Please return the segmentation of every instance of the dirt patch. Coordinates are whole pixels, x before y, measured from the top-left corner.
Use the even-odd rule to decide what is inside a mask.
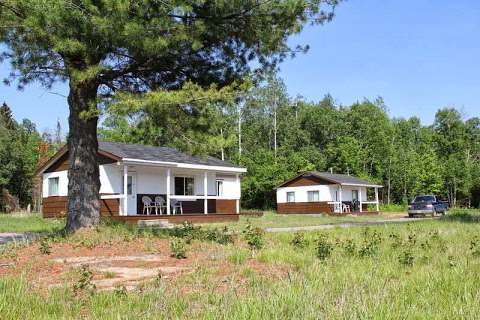
[[[70,240],[50,243],[49,254],[42,254],[39,241],[13,251],[7,255],[0,255],[0,276],[24,277],[32,286],[42,292],[47,292],[49,288],[64,286],[72,287],[80,281],[82,265],[88,265],[88,270],[93,273],[91,281],[99,291],[110,290],[122,287],[130,291],[140,288],[145,282],[155,279],[161,279],[173,284],[182,276],[203,268],[211,274],[211,283],[220,292],[228,290],[234,286],[240,294],[246,287],[246,276],[242,275],[242,270],[248,269],[256,273],[272,278],[285,276],[287,272],[283,267],[269,266],[259,263],[254,259],[248,259],[241,267],[227,261],[228,253],[226,247],[218,244],[210,243],[195,242],[189,246],[186,259],[176,259],[170,256],[170,250],[169,239],[139,237],[126,240],[100,240],[93,245],[89,242],[74,241]],[[183,289],[187,291],[196,291],[200,288],[190,288],[187,284]],[[235,246],[243,246],[240,242]]]

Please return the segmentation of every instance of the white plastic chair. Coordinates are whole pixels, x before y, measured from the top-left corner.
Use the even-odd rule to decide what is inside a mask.
[[[145,211],[147,215],[150,215],[151,213],[151,209],[157,210],[155,209],[155,205],[152,205],[152,201],[150,197],[146,196],[143,196],[142,199],[143,206],[143,210],[142,213],[145,214]]]
[[[158,211],[156,210],[159,210],[160,214],[163,214],[163,209],[166,209],[166,204],[164,198],[160,196],[156,196],[155,199],[155,206],[156,214],[158,214]]]
[[[176,214],[178,209],[180,210],[180,214],[183,214],[183,209],[182,202],[175,199],[172,199],[170,202],[173,209],[173,214]]]

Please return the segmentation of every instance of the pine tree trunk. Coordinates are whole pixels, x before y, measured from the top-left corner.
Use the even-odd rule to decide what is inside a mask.
[[[100,220],[100,213],[99,190],[100,186],[98,160],[97,159],[98,144],[97,135],[97,127],[98,117],[90,117],[86,118],[82,116],[82,112],[87,112],[90,106],[94,106],[98,88],[97,84],[84,82],[80,84],[70,84],[70,92],[68,97],[68,101],[70,110],[69,122],[68,148],[69,152],[68,191],[68,207],[66,229],[70,232],[74,232],[80,228],[87,227],[98,224]]]

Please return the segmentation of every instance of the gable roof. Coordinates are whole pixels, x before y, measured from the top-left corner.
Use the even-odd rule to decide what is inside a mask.
[[[239,167],[227,161],[223,161],[217,158],[209,156],[204,157],[198,156],[193,156],[170,147],[159,147],[146,145],[111,142],[99,141],[99,150],[101,150],[112,154],[122,159],[132,159],[148,161],[181,163],[190,164],[214,166],[230,167],[234,168]]]
[[[246,172],[246,169],[242,168],[227,161],[223,161],[217,158],[209,156],[194,156],[169,147],[160,147],[136,144],[131,144],[112,142],[99,141],[98,152],[100,155],[108,157],[115,161],[119,161],[136,163],[136,162],[149,164],[168,165],[181,164],[185,167],[191,168],[216,167],[224,168],[229,171]],[[42,173],[55,163],[61,157],[68,152],[67,146],[64,146],[51,158],[37,170],[37,173]]]
[[[331,183],[334,184],[338,184],[344,186],[356,186],[373,187],[377,187],[381,188],[382,186],[375,183],[349,175],[341,174],[336,174],[325,172],[310,171],[308,172],[304,172],[284,182],[276,188],[279,188],[287,185],[294,180],[300,177],[305,177],[312,176]]]

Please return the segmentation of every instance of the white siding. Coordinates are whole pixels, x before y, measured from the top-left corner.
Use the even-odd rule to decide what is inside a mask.
[[[319,202],[328,202],[335,201],[335,194],[338,189],[338,185],[314,185],[312,186],[284,187],[277,189],[277,203],[287,203],[287,192],[295,192],[295,202],[308,202],[308,191],[319,191]],[[348,187],[344,186],[342,193],[342,201],[352,201],[352,191],[361,189],[362,197],[362,201],[366,201],[366,187]]]
[[[68,181],[67,170],[62,171],[45,173],[43,174],[42,189],[43,197],[48,197],[48,189],[49,191],[48,184],[48,179],[57,177],[59,178],[59,182],[58,191],[59,191],[58,196],[67,196],[68,192]]]
[[[138,194],[166,194],[166,182],[167,168],[140,166],[136,165],[129,167],[129,173],[136,173],[136,190]],[[100,180],[101,185],[99,193],[112,194],[123,194],[123,189],[122,183],[123,179],[123,166],[115,164],[107,164],[99,166]],[[213,172],[207,172],[207,181],[208,195],[212,196],[216,195],[216,181],[217,177],[224,181],[223,188],[223,198],[228,199],[240,199],[240,181],[237,181],[235,176],[225,175]],[[183,169],[171,169],[171,193],[173,194],[175,189],[174,186],[175,176],[182,176],[193,177],[195,181],[194,192],[196,196],[202,196],[204,187],[204,171]],[[67,170],[63,171],[46,173],[43,174],[43,197],[48,197],[48,178],[53,177],[59,177],[59,196],[67,196],[68,190],[68,183]]]

